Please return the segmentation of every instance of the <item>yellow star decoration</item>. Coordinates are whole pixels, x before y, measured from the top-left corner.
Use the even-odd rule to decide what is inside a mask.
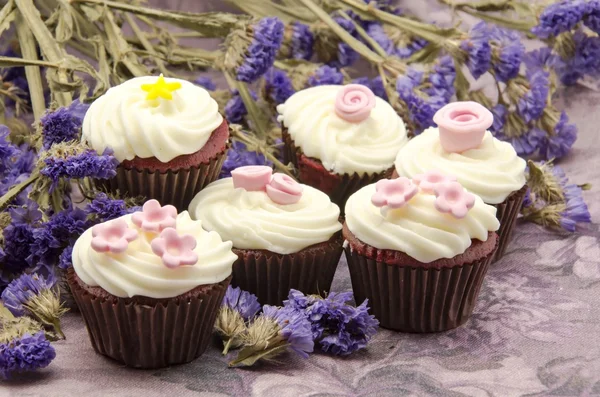
[[[149,94],[146,96],[146,100],[152,100],[156,99],[160,97],[169,100],[173,99],[172,91],[173,92],[181,88],[181,82],[175,82],[167,83],[161,73],[157,81],[152,84],[142,84],[141,89]]]

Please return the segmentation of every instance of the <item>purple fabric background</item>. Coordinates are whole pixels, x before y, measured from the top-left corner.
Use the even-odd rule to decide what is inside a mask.
[[[68,340],[56,343],[57,358],[48,368],[38,373],[0,385],[0,396],[116,396],[149,397],[169,395],[176,396],[259,396],[271,397],[308,396],[581,396],[600,395],[600,226],[600,193],[600,137],[598,133],[600,93],[580,87],[573,87],[561,93],[561,102],[579,129],[579,138],[571,154],[560,163],[575,183],[591,182],[595,187],[584,194],[592,212],[593,224],[582,227],[578,233],[568,234],[547,230],[536,225],[519,223],[514,240],[504,259],[492,266],[487,276],[474,315],[463,327],[446,333],[430,335],[410,335],[381,330],[367,349],[348,358],[336,358],[316,353],[305,361],[290,355],[281,357],[279,364],[265,364],[249,369],[229,369],[216,341],[201,358],[190,364],[156,371],[145,371],[128,369],[94,353],[81,319],[75,314],[67,314],[64,327]],[[154,0],[153,4],[194,11],[212,9],[223,3],[218,1]],[[332,289],[339,291],[351,289],[346,262],[342,259]],[[448,18],[421,2],[415,2],[410,6],[432,19]]]

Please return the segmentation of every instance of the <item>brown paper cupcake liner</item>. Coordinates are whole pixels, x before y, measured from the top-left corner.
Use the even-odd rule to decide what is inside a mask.
[[[299,160],[300,156],[303,155],[301,149],[296,147],[292,138],[288,133],[286,128],[283,128],[282,135],[284,142],[284,163],[292,162],[298,173],[298,177],[301,182],[316,188],[328,194],[332,202],[338,205],[343,216],[345,204],[350,196],[363,187],[376,182],[379,180],[392,177],[393,167],[380,173],[360,175],[356,173],[350,174],[336,174],[329,172],[324,169],[317,175],[317,170],[302,164]]]
[[[340,235],[326,242],[309,247],[296,253],[284,255],[262,250],[254,250],[232,249],[238,255],[238,259],[233,265],[233,273],[232,286],[239,287],[256,295],[260,303],[280,306],[288,297],[290,289],[295,289],[307,294],[321,294],[330,289],[337,266],[342,253],[342,239]]]
[[[493,260],[495,262],[502,258],[511,240],[513,231],[526,193],[529,186],[525,185],[519,190],[509,195],[505,201],[495,206],[497,209],[497,217],[500,223],[500,229],[498,230],[499,240],[499,245]]]
[[[192,294],[187,293],[175,298],[158,300],[143,297],[138,303],[134,298],[109,298],[95,296],[84,289],[75,278],[75,272],[71,268],[68,275],[68,281],[85,322],[92,345],[96,352],[135,368],[158,368],[190,362],[203,354],[212,338],[214,322],[232,276],[219,283],[203,288]]]
[[[118,191],[131,197],[143,196],[149,199],[156,199],[163,205],[169,204],[175,206],[180,212],[188,209],[189,204],[197,193],[209,184],[217,179],[227,155],[227,148],[221,153],[211,159],[209,163],[203,163],[193,167],[164,172],[118,166],[116,176],[109,180],[96,180],[97,185],[101,188],[114,192]]]
[[[416,333],[439,332],[455,328],[466,322],[472,313],[484,278],[495,251],[481,259],[459,266],[436,268],[415,267],[383,263],[360,255],[348,245],[345,249],[356,303],[368,299],[372,314],[380,321],[382,327],[398,331]]]

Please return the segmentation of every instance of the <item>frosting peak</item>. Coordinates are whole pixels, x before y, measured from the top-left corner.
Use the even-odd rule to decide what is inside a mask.
[[[378,97],[371,97],[367,91],[351,86],[327,85],[309,88],[295,93],[285,103],[278,106],[279,119],[287,129],[296,146],[300,148],[306,156],[320,160],[326,169],[339,174],[349,174],[356,173],[360,175],[378,173],[392,167],[395,156],[407,141],[405,125],[389,103]]]
[[[86,113],[83,123],[82,131],[83,139],[98,152],[102,152],[108,147],[113,149],[115,157],[120,161],[131,160],[136,157],[145,158],[155,157],[162,162],[168,162],[181,155],[193,154],[203,148],[213,131],[217,129],[224,119],[218,112],[218,105],[206,90],[185,80],[162,78],[163,84],[160,77],[145,76],[131,79],[117,86],[110,88],[105,94],[94,101]]]

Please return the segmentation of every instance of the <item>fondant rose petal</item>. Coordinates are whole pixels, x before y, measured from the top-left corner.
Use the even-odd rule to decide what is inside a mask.
[[[237,168],[231,172],[234,188],[242,188],[248,191],[261,191],[265,190],[265,186],[271,181],[272,172],[272,168],[267,166],[246,166]]]
[[[275,173],[271,181],[266,187],[266,192],[270,199],[274,202],[281,205],[288,205],[297,203],[302,198],[303,187],[289,176],[279,173]]]
[[[479,147],[481,144],[486,131],[493,123],[493,114],[487,109],[481,105],[475,102],[455,102],[445,106],[435,114],[433,120],[438,125],[439,129],[440,142],[444,150],[451,153],[458,153]]]
[[[369,116],[376,103],[375,96],[369,88],[363,85],[355,84],[350,84],[341,88],[336,98],[334,107],[337,115],[344,120],[353,123],[358,123],[366,120]]]
[[[195,238],[190,235],[179,236],[176,230],[172,228],[167,228],[161,232],[160,236],[154,239],[151,243],[152,251],[161,258],[164,265],[169,268],[175,268],[184,265],[194,265],[198,260],[198,256],[193,250],[196,246],[197,243]]]

